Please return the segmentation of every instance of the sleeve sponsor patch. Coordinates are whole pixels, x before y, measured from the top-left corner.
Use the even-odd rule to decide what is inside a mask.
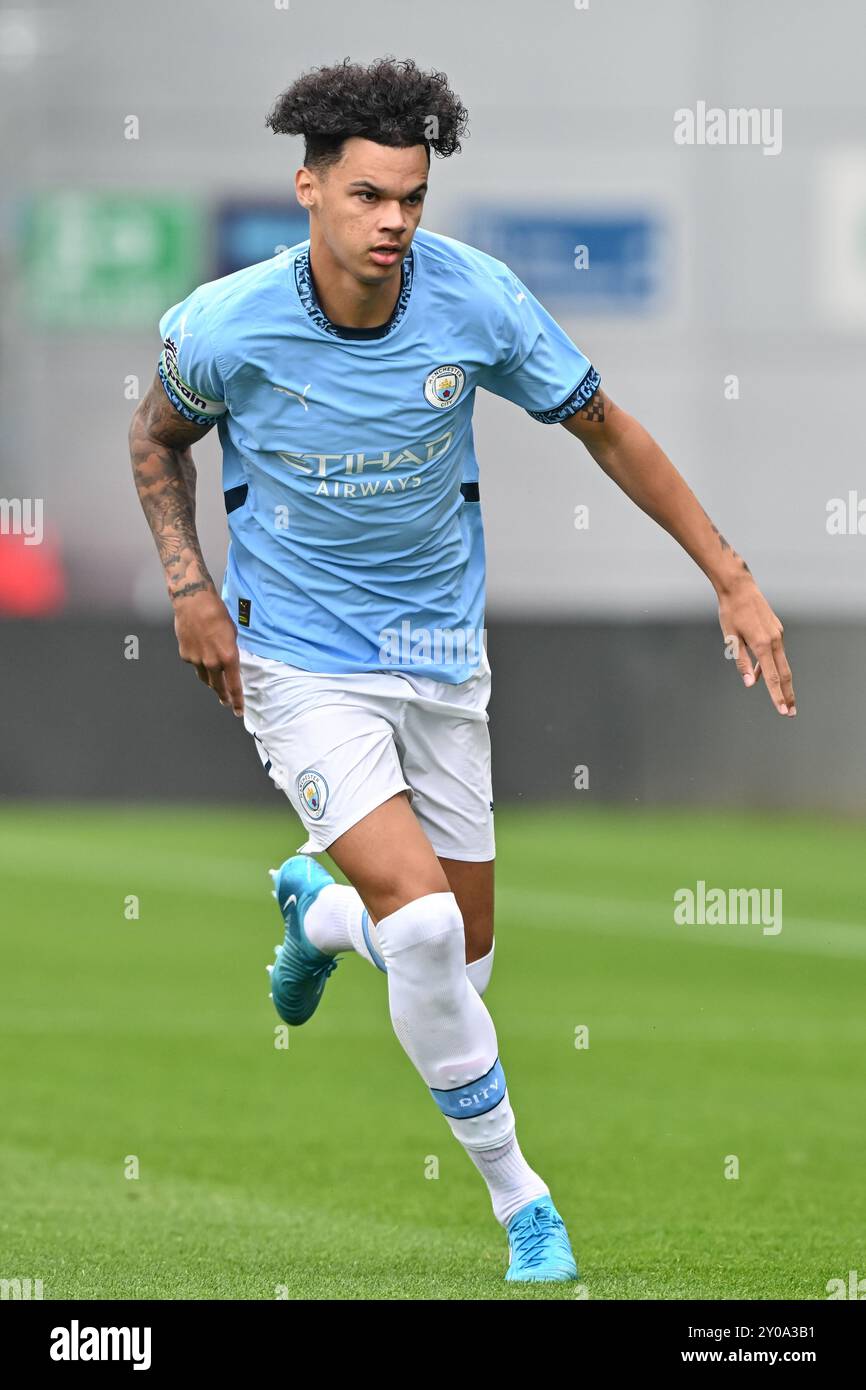
[[[181,375],[178,363],[178,348],[175,339],[169,335],[164,340],[158,366],[159,376],[172,404],[187,418],[198,423],[209,424],[227,411],[226,403],[209,399],[197,391]]]

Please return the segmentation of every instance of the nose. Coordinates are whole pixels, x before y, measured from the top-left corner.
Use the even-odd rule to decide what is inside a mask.
[[[405,232],[407,225],[404,212],[401,204],[395,200],[394,202],[383,206],[380,227],[382,231],[386,231],[398,238]]]

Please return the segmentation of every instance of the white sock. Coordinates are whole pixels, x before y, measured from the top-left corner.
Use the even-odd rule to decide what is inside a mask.
[[[463,920],[453,893],[426,894],[379,921],[378,934],[387,968],[390,1012],[395,1033],[444,1114],[455,1137],[465,1147],[487,1183],[497,1220],[504,1224],[519,1207],[549,1190],[525,1161],[516,1143],[515,1125],[492,1018],[466,976]]]
[[[341,952],[354,951],[381,971],[384,963],[376,926],[370,919],[356,890],[348,885],[333,884],[322,888],[305,914],[304,931],[312,944],[325,953],[335,955]],[[466,965],[467,977],[479,995],[483,994],[489,982],[492,970],[494,949],[493,945],[487,955]]]
[[[467,1148],[467,1153],[484,1178],[490,1192],[495,1218],[505,1227],[518,1210],[538,1196],[549,1195],[549,1188],[525,1160],[514,1133],[506,1143],[499,1148],[480,1150]]]
[[[495,939],[488,954],[472,962],[467,962],[466,969],[467,977],[479,995],[483,995],[491,977],[495,944]]]
[[[334,883],[327,885],[321,889],[307,910],[304,919],[304,931],[311,943],[321,951],[334,955],[343,951],[352,951],[356,948],[352,930],[353,918],[359,917],[364,907],[355,890],[347,886]]]
[[[437,892],[417,898],[379,921],[377,931],[387,969],[390,1014],[397,1037],[424,1080],[459,1141],[479,1148],[501,1145],[511,1134],[513,1121],[493,1023],[484,1003],[467,981],[463,919],[453,892]]]

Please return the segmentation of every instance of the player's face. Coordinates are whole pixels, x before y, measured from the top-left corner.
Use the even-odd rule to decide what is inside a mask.
[[[345,142],[342,160],[329,168],[321,178],[311,174],[310,203],[319,230],[337,263],[364,283],[380,283],[398,272],[421,218],[428,174],[428,159],[424,145],[401,148],[386,147],[355,136]]]

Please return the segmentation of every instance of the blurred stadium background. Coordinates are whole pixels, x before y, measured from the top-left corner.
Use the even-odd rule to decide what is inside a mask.
[[[508,1035],[538,1155],[582,1217],[585,1247],[607,1297],[822,1296],[823,1280],[862,1262],[863,1193],[851,1155],[862,1147],[862,1082],[852,1061],[863,1044],[864,632],[863,378],[866,365],[866,21],[858,0],[708,2],[443,0],[434,7],[397,0],[113,4],[81,0],[73,7],[22,3],[0,9],[0,184],[0,496],[5,500],[0,533],[0,858],[7,933],[4,1007],[10,1060],[6,1186],[18,1203],[6,1231],[11,1273],[48,1270],[55,1289],[164,1296],[263,1296],[235,1270],[272,1230],[273,1208],[249,1214],[248,1191],[276,1181],[287,1136],[253,1060],[272,1023],[263,995],[273,907],[252,875],[300,842],[244,731],[178,660],[156,554],[131,484],[127,424],[156,367],[159,315],[194,287],[306,236],[290,183],[302,148],[263,127],[275,95],[308,66],[391,54],[443,69],[471,112],[463,153],[433,165],[424,225],[507,259],[599,368],[608,393],[649,427],[750,567],[785,624],[799,717],[779,719],[761,688],[746,693],[724,654],[711,588],[684,554],[612,486],[572,438],[481,392],[474,411],[488,552],[494,779],[504,853],[492,1004]],[[350,1258],[381,1260],[386,1297],[407,1286],[370,1198],[360,1210],[331,1144],[359,1145],[377,1191],[394,1176],[375,1135],[394,1123],[399,1156],[429,1152],[441,1133],[382,1018],[381,983],[358,968],[343,1006],[322,1023],[320,1067],[295,1078],[294,1103],[318,1108],[293,1200],[278,1235],[289,1243],[308,1237],[323,1172],[334,1187],[311,1269],[299,1256],[294,1293],[345,1295],[331,1233],[353,1222]],[[710,953],[670,930],[672,890],[697,880],[784,888],[788,928],[747,951],[721,937]],[[450,1181],[464,1202],[419,1217],[433,1183],[399,1193],[436,1279],[417,1291],[450,1294],[452,1236],[480,1279],[503,1254],[468,1163]],[[782,149],[675,145],[674,111],[698,104],[782,110]],[[346,1036],[404,1087],[402,1118],[342,1108],[317,1087],[325,1068],[345,1066]],[[212,574],[221,577],[226,535],[215,433],[197,447],[199,527]],[[592,1016],[607,1041],[570,1121],[552,1129],[549,1101],[573,1094],[573,1027]],[[163,1172],[161,1200],[130,1215],[117,1157],[143,1148]],[[761,1171],[739,1206],[701,1171],[741,1145]],[[560,982],[526,936],[539,890]],[[122,897],[150,891],[143,938],[123,918]],[[485,1230],[486,1254],[466,1237],[466,1220]],[[589,247],[590,269],[574,269],[576,246]],[[227,1089],[205,1080],[216,1059]]]

